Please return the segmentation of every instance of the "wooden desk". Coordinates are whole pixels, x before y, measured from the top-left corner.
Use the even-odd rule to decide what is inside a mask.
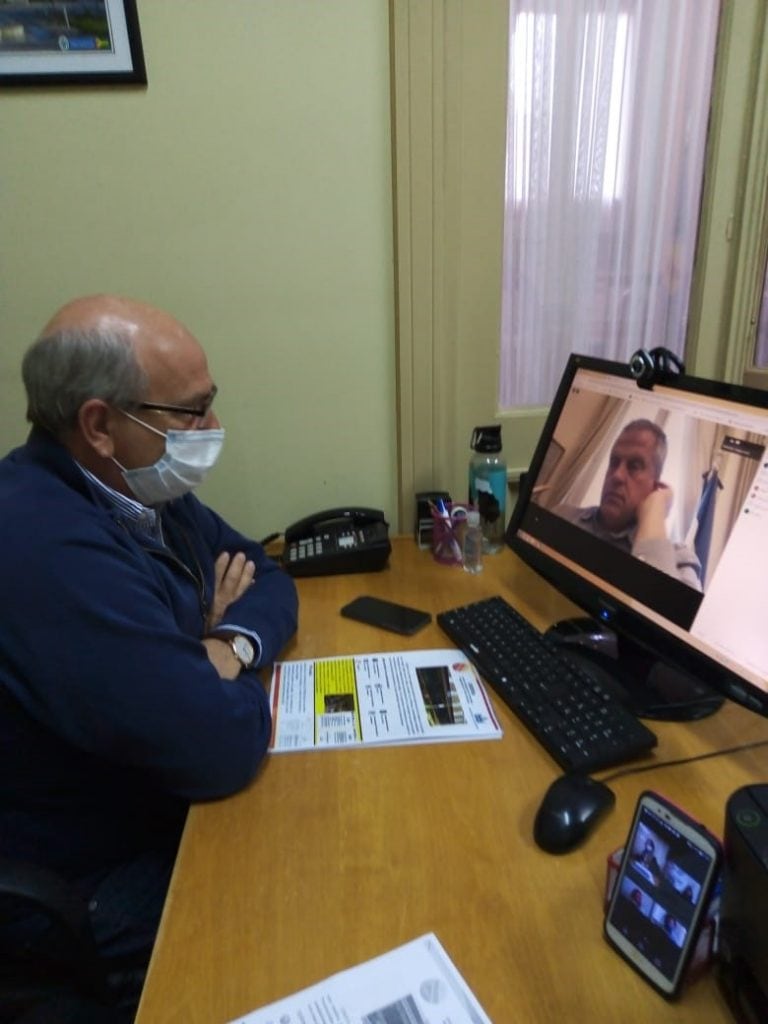
[[[235,797],[191,809],[137,1020],[141,1024],[225,1022],[430,931],[435,932],[495,1024],[557,1022],[731,1021],[711,973],[691,986],[677,1005],[668,1005],[607,947],[601,934],[606,855],[624,841],[638,794],[646,787],[659,789],[721,835],[726,797],[740,786],[768,778],[768,748],[625,777],[613,782],[617,805],[582,848],[559,858],[540,852],[532,840],[533,817],[544,791],[560,771],[493,694],[505,735],[501,741],[272,755],[250,787]],[[513,601],[541,628],[574,609],[507,551],[487,558],[485,571],[477,577],[437,564],[407,537],[395,541],[390,569],[375,574],[302,580],[300,629],[285,658],[446,646],[446,638],[435,624],[410,639],[342,619],[337,610],[352,597],[366,592],[436,611],[499,592]],[[710,720],[689,724],[656,723],[658,761],[768,738],[768,722],[730,704]]]

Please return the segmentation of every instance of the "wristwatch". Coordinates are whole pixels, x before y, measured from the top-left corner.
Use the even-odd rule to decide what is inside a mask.
[[[220,638],[228,642],[235,656],[241,664],[242,668],[246,670],[251,668],[256,658],[256,648],[252,640],[246,636],[241,634],[225,635],[219,634]]]

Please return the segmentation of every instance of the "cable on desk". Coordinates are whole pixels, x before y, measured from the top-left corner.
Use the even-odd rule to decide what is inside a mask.
[[[758,741],[694,756],[653,763],[648,765],[637,766],[620,769],[600,779],[601,782],[606,783],[623,776],[641,773],[667,767],[693,763],[698,761],[768,746],[768,739]]]

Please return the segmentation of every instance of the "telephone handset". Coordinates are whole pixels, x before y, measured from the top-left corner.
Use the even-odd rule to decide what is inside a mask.
[[[282,559],[285,568],[291,576],[313,576],[376,571],[385,568],[391,549],[387,524],[382,511],[363,507],[351,507],[325,510],[301,519],[286,529],[284,534],[285,544]]]

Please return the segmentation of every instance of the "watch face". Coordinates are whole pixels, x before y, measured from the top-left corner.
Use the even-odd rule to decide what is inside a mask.
[[[255,648],[251,641],[247,638],[238,634],[232,640],[233,648],[237,657],[246,668],[250,667],[254,660],[255,656]]]

